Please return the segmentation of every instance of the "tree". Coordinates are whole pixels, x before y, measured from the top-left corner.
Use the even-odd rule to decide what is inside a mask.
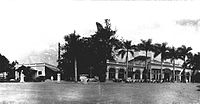
[[[5,56],[0,54],[0,74],[2,72],[6,72],[9,66],[9,61]]]
[[[168,57],[173,65],[173,73],[172,80],[174,83],[175,79],[175,60],[179,59],[179,51],[174,47],[170,47],[169,49],[169,53]]]
[[[114,58],[114,54],[113,50],[118,47],[119,40],[114,36],[116,32],[111,29],[110,19],[106,19],[105,22],[105,26],[97,22],[96,21],[97,30],[94,34],[89,37],[84,37],[80,38],[80,36],[75,34],[75,32],[66,36],[65,37],[65,43],[61,50],[62,50],[61,58],[59,62],[60,63],[58,67],[59,67],[63,70],[65,78],[64,79],[70,80],[74,76],[76,81],[77,79],[77,74],[84,73],[82,74],[90,73],[90,77],[97,76],[99,76],[100,80],[101,81],[105,81],[105,76],[107,60],[113,60]],[[75,69],[75,72],[74,70],[70,69]],[[84,60],[87,59],[87,61]],[[78,73],[77,71],[78,68]]]
[[[78,80],[77,67],[77,59],[80,53],[80,44],[81,44],[80,40],[80,36],[76,34],[75,30],[74,33],[72,33],[68,35],[67,34],[64,38],[65,40],[65,44],[62,48],[63,51],[65,51],[62,55],[61,63],[60,63],[61,65],[60,66],[63,70],[65,73],[69,73],[67,75],[71,76],[71,77],[73,76],[72,73],[74,73],[74,79],[76,81]],[[65,70],[65,68],[68,68],[68,70]],[[72,69],[73,67],[74,71],[69,69]]]
[[[105,19],[105,24],[104,28],[103,25],[97,22],[96,21],[97,30],[95,34],[91,36],[91,47],[93,51],[92,55],[95,55],[92,57],[96,60],[93,61],[95,61],[93,66],[95,67],[94,70],[95,68],[96,75],[98,75],[100,79],[101,82],[104,82],[105,80],[106,74],[107,60],[112,60],[113,58],[113,49],[114,43],[116,40],[116,39],[115,35],[116,31],[113,31],[111,28],[110,20],[109,19]]]
[[[123,57],[126,56],[126,68],[125,75],[125,79],[127,79],[128,75],[128,60],[129,52],[133,57],[134,55],[134,51],[136,50],[136,46],[135,45],[131,45],[131,42],[133,41],[127,41],[126,39],[125,43],[123,40],[123,45],[119,52],[118,51],[118,55],[121,55],[121,58],[125,58]]]
[[[144,72],[145,70],[144,76],[145,74],[145,82],[147,79],[148,73],[147,68],[147,64],[148,56],[147,56],[149,51],[153,51],[153,48],[152,39],[147,39],[149,40],[141,40],[142,43],[139,43],[137,47],[138,47],[139,50],[145,51],[145,55],[146,53],[145,58],[146,56],[145,63],[145,69]],[[151,74],[151,69],[150,72]],[[150,79],[151,79],[151,78],[150,77]]]
[[[27,67],[23,65],[16,70],[17,71],[21,74],[21,71],[24,71],[22,72],[25,76],[25,81],[34,81],[34,76],[37,71],[36,70],[32,70],[31,67]],[[21,76],[20,74],[19,76]]]
[[[15,65],[19,63],[16,61],[12,61],[14,62],[10,63],[7,71],[8,73],[7,79],[14,79],[15,77],[15,69],[16,71]]]
[[[183,60],[183,65],[182,63],[183,70],[182,74],[183,76],[182,81],[185,82],[186,82],[186,79],[185,70],[187,66],[187,65],[186,61],[189,55],[190,55],[190,51],[193,49],[191,47],[187,47],[184,45],[182,45],[182,46],[178,48],[178,49],[180,53],[180,59]]]
[[[165,61],[168,57],[168,54],[169,50],[168,52],[169,48],[167,47],[167,43],[163,43],[161,44],[157,43],[156,45],[155,43],[155,47],[154,52],[155,52],[154,57],[158,57],[156,56],[161,55],[161,81],[162,81],[164,76],[163,75],[163,65],[164,59]]]
[[[0,54],[0,73],[2,73],[2,72],[7,72],[9,70],[7,70],[9,67],[9,61],[5,56]],[[3,79],[5,77],[4,74],[4,73],[3,74]]]
[[[187,59],[186,62],[188,66],[188,69],[189,67],[192,71],[193,69],[192,76],[192,82],[200,82],[198,74],[200,73],[198,73],[200,68],[200,63],[199,65],[200,61],[200,53],[199,52],[193,55],[192,53],[189,54]]]

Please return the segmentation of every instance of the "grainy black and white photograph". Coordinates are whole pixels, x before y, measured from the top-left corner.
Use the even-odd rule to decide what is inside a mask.
[[[200,11],[200,1],[196,0],[2,0],[0,3],[0,104],[200,104]]]

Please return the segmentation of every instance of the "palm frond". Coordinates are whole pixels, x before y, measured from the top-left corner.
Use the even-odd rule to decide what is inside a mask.
[[[129,54],[130,52],[133,57],[134,57],[134,51],[129,51]]]
[[[124,58],[124,56],[126,52],[126,51],[122,49],[118,52],[117,56],[120,56],[121,54],[121,58]]]

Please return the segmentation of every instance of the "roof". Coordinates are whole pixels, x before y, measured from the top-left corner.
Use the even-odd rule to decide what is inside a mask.
[[[128,62],[135,61],[145,61],[146,60],[146,56],[138,56],[133,59]],[[147,59],[150,59],[150,57],[147,57]]]
[[[53,65],[46,63],[33,63],[29,64],[17,64],[21,66],[22,65],[32,67],[46,67],[52,70],[53,71],[57,71],[55,72],[60,71],[60,69]]]

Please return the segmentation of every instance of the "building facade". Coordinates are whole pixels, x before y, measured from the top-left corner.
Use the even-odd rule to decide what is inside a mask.
[[[34,63],[30,64],[18,64],[16,65],[16,69],[17,69],[22,66],[30,67],[35,73],[32,75],[33,79],[40,77],[43,77],[44,79],[59,80],[60,80],[60,69],[53,65],[45,63]],[[20,79],[21,75],[22,74],[17,71],[15,71],[15,79],[18,80]]]
[[[161,62],[157,60],[155,60],[150,57],[148,57],[147,66],[147,70],[149,70],[147,78],[148,79],[151,81],[163,81],[168,82],[172,81],[173,73],[174,71],[175,75],[175,81],[177,82],[181,82],[183,79],[184,75],[186,76],[186,80],[187,82],[191,82],[191,78],[192,72],[190,69],[185,69],[185,74],[183,74],[183,67],[182,69],[181,65],[177,64],[173,67],[173,64],[172,64],[168,62],[163,62],[162,67],[162,72],[161,69]],[[138,56],[128,62],[128,78],[130,78],[134,80],[135,81],[144,81],[144,76],[145,78],[144,72],[145,66],[145,62],[144,58],[142,59],[141,57],[145,57],[144,56]],[[107,80],[120,79],[125,79],[126,67],[126,63],[124,62],[116,62],[107,61],[107,67],[106,78]]]

